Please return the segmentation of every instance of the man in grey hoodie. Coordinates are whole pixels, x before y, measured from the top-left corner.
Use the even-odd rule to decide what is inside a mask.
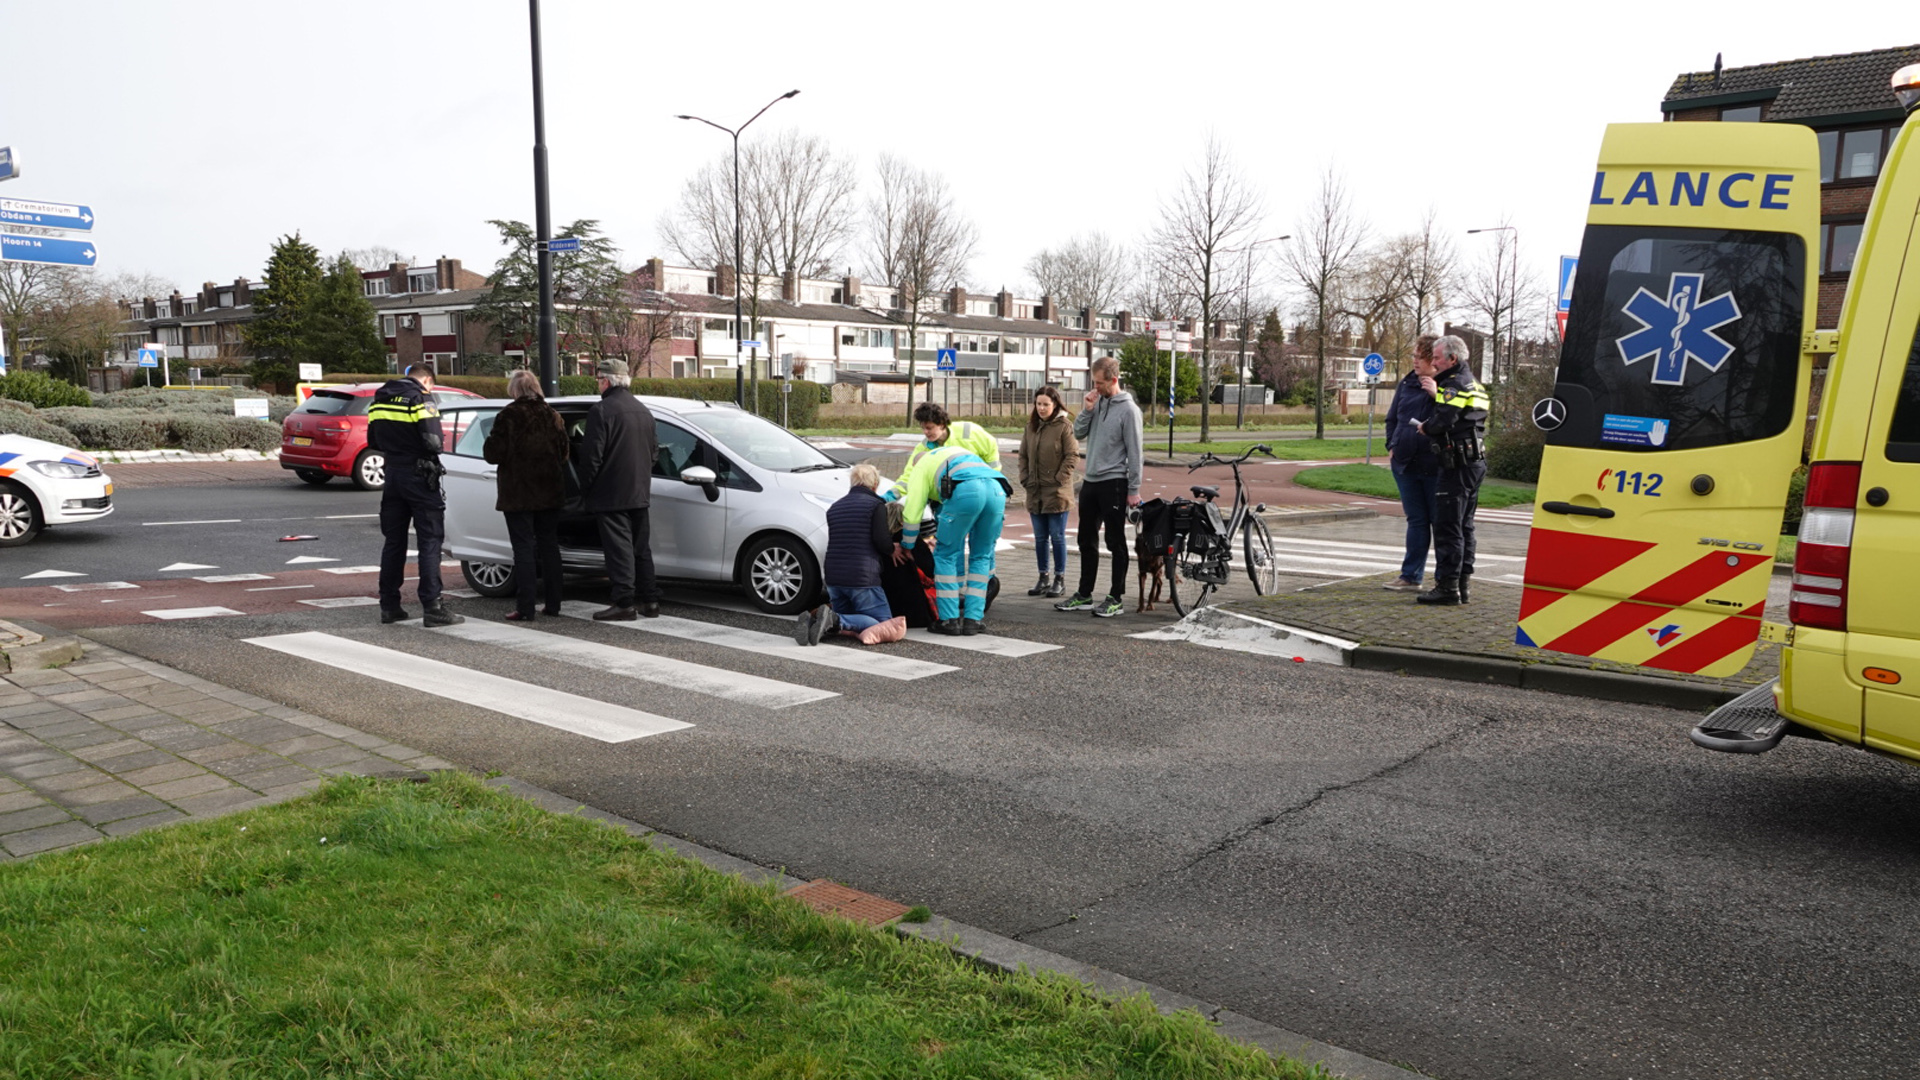
[[[1077,592],[1054,607],[1062,611],[1089,610],[1098,618],[1120,615],[1130,562],[1124,527],[1128,509],[1139,504],[1143,452],[1142,414],[1131,395],[1119,387],[1119,364],[1114,357],[1103,357],[1092,362],[1091,373],[1093,388],[1085,396],[1083,412],[1075,419],[1074,434],[1086,451],[1086,471],[1079,501],[1078,545],[1081,575]],[[1091,598],[1099,572],[1099,535],[1103,527],[1112,565],[1111,589],[1098,603]]]

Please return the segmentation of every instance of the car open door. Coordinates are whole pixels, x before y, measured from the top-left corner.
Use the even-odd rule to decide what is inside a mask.
[[[1516,639],[1522,645],[1716,677],[1732,674],[1748,663],[1758,636],[1787,491],[1805,436],[1816,282],[1820,187],[1816,136],[1804,126],[1751,123],[1610,125],[1601,148],[1553,397],[1535,406],[1534,421],[1547,433]]]

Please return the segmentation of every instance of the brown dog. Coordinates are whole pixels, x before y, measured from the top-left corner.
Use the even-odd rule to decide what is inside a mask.
[[[1136,537],[1134,554],[1138,562],[1139,572],[1139,599],[1136,612],[1152,611],[1161,598],[1165,574],[1165,556],[1163,552],[1147,544],[1144,537]],[[1151,578],[1151,594],[1147,588]]]

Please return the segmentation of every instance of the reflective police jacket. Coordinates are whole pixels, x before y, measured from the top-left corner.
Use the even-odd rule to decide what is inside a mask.
[[[1439,443],[1463,443],[1473,439],[1483,438],[1491,401],[1485,387],[1477,383],[1464,365],[1457,365],[1437,378],[1433,415],[1422,424],[1422,430]]]
[[[916,443],[901,474],[901,478],[888,493],[889,498],[904,498],[906,478],[925,454],[944,447],[956,447],[971,452],[990,468],[999,469],[999,448],[997,438],[981,426],[968,421],[956,421],[949,425],[947,438],[942,444],[923,441]]]
[[[1002,473],[988,465],[972,452],[954,444],[935,448],[920,456],[910,471],[901,478],[906,491],[902,499],[904,515],[901,544],[911,550],[917,541],[922,516],[928,504],[939,499],[940,476],[950,473],[954,481],[987,480],[1001,484],[1004,490],[1008,482]]]
[[[409,377],[401,377],[387,382],[375,393],[373,402],[368,411],[367,445],[386,454],[388,473],[394,472],[397,466],[425,458],[436,459],[443,449],[443,435],[440,415],[433,398],[420,383]]]

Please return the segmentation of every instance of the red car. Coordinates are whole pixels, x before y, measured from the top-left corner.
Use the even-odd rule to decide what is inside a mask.
[[[383,383],[370,382],[314,387],[304,402],[284,420],[280,461],[283,468],[293,470],[300,479],[315,486],[327,483],[334,476],[347,476],[360,490],[379,490],[385,486],[384,455],[367,447],[367,414],[374,395]],[[441,408],[458,401],[478,399],[480,395],[441,386],[431,393]]]

